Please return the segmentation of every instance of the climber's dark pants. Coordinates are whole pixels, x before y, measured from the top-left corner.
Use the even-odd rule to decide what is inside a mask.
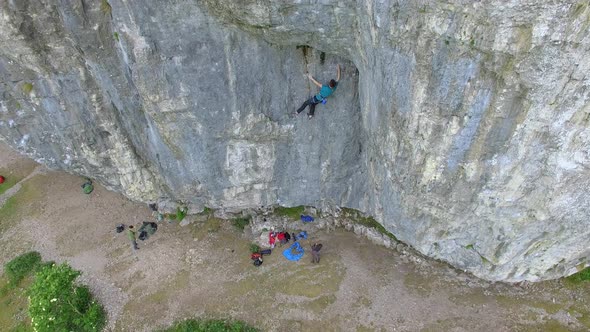
[[[312,263],[319,263],[320,261],[320,253],[317,251],[312,250]]]
[[[316,100],[315,96],[312,97],[305,101],[297,111],[298,114],[302,112],[309,104],[310,107],[309,114],[313,116],[314,114],[316,105],[320,102]]]

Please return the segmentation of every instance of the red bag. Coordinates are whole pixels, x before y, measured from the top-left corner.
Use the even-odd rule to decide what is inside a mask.
[[[251,255],[251,259],[254,260],[256,260],[261,257],[261,254],[259,253],[252,253]]]
[[[5,177],[0,175],[0,184],[4,183],[5,181]]]

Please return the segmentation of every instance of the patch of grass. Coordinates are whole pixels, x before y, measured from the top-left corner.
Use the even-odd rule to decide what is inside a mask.
[[[568,332],[572,330],[566,326],[562,325],[559,321],[552,319],[544,322],[537,325],[533,325],[521,326],[523,327],[516,330],[527,332],[539,331],[558,332]]]
[[[568,282],[575,284],[578,284],[583,282],[590,281],[590,267],[588,267],[576,273],[565,278]]]
[[[251,220],[251,216],[248,216],[244,217],[240,217],[232,219],[232,225],[238,229],[243,231],[245,227],[249,224]]]
[[[298,220],[303,213],[305,208],[304,206],[286,207],[279,206],[274,209],[274,213],[280,216],[283,216]]]
[[[210,208],[205,206],[201,212],[197,213],[197,216],[204,216],[207,218],[205,219],[210,219],[214,217],[214,210]]]
[[[465,245],[465,249],[471,250],[474,249],[474,244],[470,244],[466,246]]]
[[[174,301],[175,294],[173,293],[180,291],[189,287],[190,277],[190,271],[182,270],[175,275],[172,279],[168,281],[164,287],[149,295],[142,299],[142,302],[155,303],[166,306],[169,302]]]
[[[327,296],[337,292],[344,278],[346,267],[338,260],[330,260],[332,259],[322,258],[321,263],[316,265],[306,265],[295,268],[288,273],[264,273],[258,274],[253,278],[245,278],[237,282],[233,281],[224,283],[224,286],[228,293],[237,301],[256,301],[255,298],[244,300],[245,295],[258,289],[263,285],[264,289],[271,292],[290,296],[303,297],[307,298],[306,301],[312,301],[322,296]],[[274,259],[271,254],[266,260],[271,261]],[[304,256],[302,260],[307,260],[309,257]],[[225,311],[231,308],[223,307]],[[285,282],[286,278],[288,278],[288,282]],[[249,266],[252,264],[247,262]]]
[[[29,161],[29,162],[13,164],[9,165],[5,168],[0,168],[0,175],[3,175],[5,178],[5,182],[0,185],[0,195],[2,194],[19,182],[28,175],[34,170],[37,164],[33,161]]]
[[[10,332],[32,332],[35,330],[30,326],[31,325],[21,321],[15,327],[10,330]]]
[[[30,320],[27,314],[28,302],[26,291],[26,287],[11,287],[7,278],[3,276],[0,280],[0,326],[2,331],[19,332],[31,332],[33,329],[30,324]],[[28,286],[32,279],[32,275],[22,280],[21,284],[25,284]]]
[[[253,253],[258,253],[260,251],[260,247],[257,244],[253,243],[251,243],[249,249],[250,247],[250,252]]]
[[[391,239],[397,242],[400,241],[396,237],[383,226],[372,217],[368,217],[364,216],[361,212],[354,209],[348,208],[341,208],[342,211],[356,223],[362,225],[366,227],[375,229],[380,233],[387,236]]]
[[[590,330],[590,314],[589,312],[582,309],[576,308],[572,308],[568,309],[568,314],[571,316],[576,318],[579,323],[583,325]]]
[[[31,93],[33,89],[33,84],[29,82],[27,82],[22,85],[22,91],[27,95]]]
[[[110,4],[107,0],[102,0],[100,6],[100,10],[106,15],[111,15],[112,9],[111,5]]]
[[[20,190],[14,195],[7,199],[3,206],[0,209],[0,234],[11,227],[18,222],[21,214],[25,213],[30,216],[36,216],[39,212],[38,205],[43,193],[40,189],[45,184],[46,176],[36,176],[23,184]]]
[[[320,313],[322,312],[336,301],[336,296],[333,294],[328,294],[330,295],[321,296],[314,300],[310,301],[310,302],[305,304],[305,307],[312,310],[313,312]]]
[[[184,219],[187,213],[187,209],[184,207],[177,207],[176,216],[176,218],[175,219],[180,222],[181,221]]]
[[[214,233],[219,232],[219,231],[221,228],[221,224],[222,220],[217,218],[209,218],[207,222],[207,232],[210,233]]]
[[[162,332],[255,332],[259,330],[249,326],[245,323],[240,321],[224,320],[215,319],[211,320],[193,319],[189,319],[184,321],[175,323],[173,326],[163,330],[159,330]]]
[[[37,270],[40,265],[41,261],[41,254],[35,251],[31,251],[24,254],[18,256],[5,264],[5,274],[9,281],[12,286],[17,286],[26,276],[30,275],[33,271]]]
[[[119,40],[119,36],[118,32],[114,32],[113,34],[114,38],[118,43],[120,39]]]
[[[4,183],[0,184],[0,195],[2,194],[12,187],[22,179],[22,177],[8,176],[7,176]],[[0,170],[0,175],[4,173],[1,173],[2,170]]]

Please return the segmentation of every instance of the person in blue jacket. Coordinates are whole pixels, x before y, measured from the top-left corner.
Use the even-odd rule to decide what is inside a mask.
[[[336,89],[338,85],[340,78],[340,67],[338,63],[337,68],[337,76],[336,80],[330,80],[328,84],[322,84],[315,80],[311,74],[308,74],[308,78],[317,86],[320,88],[320,92],[304,102],[301,106],[295,113],[295,116],[299,114],[308,106],[310,107],[309,111],[308,116],[311,119],[314,115],[316,105],[321,102],[325,104],[326,100]]]

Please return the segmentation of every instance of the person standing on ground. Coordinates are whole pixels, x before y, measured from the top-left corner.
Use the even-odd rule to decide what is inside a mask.
[[[326,99],[335,91],[338,85],[340,78],[340,66],[338,63],[337,68],[337,76],[336,80],[333,79],[329,81],[329,83],[323,85],[313,78],[312,74],[308,74],[308,78],[317,86],[320,88],[320,92],[304,102],[301,106],[295,113],[295,115],[300,114],[308,105],[310,108],[308,116],[311,119],[314,115],[316,105],[320,102],[324,104],[326,103]]]
[[[319,251],[321,250],[322,246],[322,244],[315,243],[311,246],[312,252],[312,263],[319,263],[320,261],[320,255]]]
[[[136,232],[133,225],[128,226],[127,235],[130,241],[131,241],[132,247],[134,251],[139,249],[138,245],[136,241]]]

